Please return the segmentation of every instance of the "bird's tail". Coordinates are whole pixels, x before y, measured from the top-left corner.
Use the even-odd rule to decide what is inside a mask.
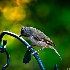
[[[60,55],[56,49],[52,46],[49,45],[49,48],[53,49],[55,52],[60,58],[62,60],[61,56]]]

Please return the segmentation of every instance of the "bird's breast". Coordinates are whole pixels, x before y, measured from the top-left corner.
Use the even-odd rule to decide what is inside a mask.
[[[31,36],[27,38],[37,46],[44,47],[48,46],[47,45],[46,42],[40,41],[35,40],[33,36]]]

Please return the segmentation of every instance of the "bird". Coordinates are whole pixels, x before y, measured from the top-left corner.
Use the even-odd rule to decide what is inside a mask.
[[[39,30],[40,29],[34,28],[34,27],[25,27],[25,26],[23,26],[21,27],[21,33],[19,37],[24,36],[24,37],[27,37],[35,46],[39,46],[41,49],[40,50],[43,50],[44,48],[50,48],[53,49],[58,55],[61,58],[60,54],[57,51],[53,46],[55,46],[55,44],[53,42],[49,37],[44,34],[42,31]],[[39,50],[38,51],[39,51]]]

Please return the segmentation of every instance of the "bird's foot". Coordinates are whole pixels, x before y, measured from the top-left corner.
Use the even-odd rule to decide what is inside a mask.
[[[37,54],[35,53],[39,54],[38,51],[36,51],[32,53],[32,55]]]

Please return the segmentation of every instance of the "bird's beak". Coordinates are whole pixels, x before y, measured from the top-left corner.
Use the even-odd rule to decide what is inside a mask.
[[[20,38],[22,35],[19,35]]]

